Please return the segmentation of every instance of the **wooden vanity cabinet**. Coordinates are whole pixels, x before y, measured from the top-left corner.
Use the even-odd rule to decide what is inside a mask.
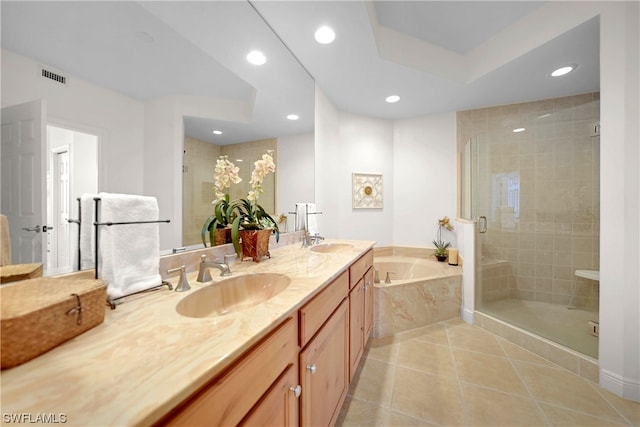
[[[351,266],[349,270],[351,287],[349,295],[350,317],[350,340],[349,353],[350,379],[353,378],[359,362],[363,354],[364,349],[372,330],[373,322],[373,250],[369,250]]]
[[[293,315],[234,362],[229,368],[157,424],[172,426],[209,426],[232,425],[255,426],[297,426],[332,427],[335,423],[373,325],[373,251],[370,250],[319,292]]]
[[[293,386],[291,384],[297,384],[298,373],[296,365],[290,365],[287,369],[265,395],[245,418],[241,423],[242,426],[268,426],[293,427],[299,425],[299,398],[301,390],[301,385]]]
[[[349,385],[349,307],[347,296],[349,289],[349,274],[348,269],[334,280],[299,310],[300,339],[301,349],[299,359],[299,376],[302,392],[300,399],[301,426],[326,427],[334,425],[347,392]]]
[[[298,326],[296,317],[290,317],[257,344],[245,353],[227,370],[204,387],[161,421],[158,425],[169,426],[215,426],[244,424],[249,425],[270,425],[269,420],[277,421],[277,425],[297,425],[299,417],[296,388],[299,384],[297,380],[298,368],[298,349],[297,342]]]
[[[350,322],[349,341],[350,380],[352,380],[364,349],[364,342],[365,298],[364,279],[361,279],[350,292],[349,297],[349,318]]]
[[[365,346],[373,330],[374,314],[374,271],[373,267],[370,267],[365,274],[364,279],[364,286],[363,284],[365,298],[364,303],[364,334],[363,341]]]
[[[300,379],[302,390],[300,405],[302,426],[327,427],[335,424],[348,390],[350,380],[349,375],[348,350],[349,344],[349,307],[346,297],[317,334],[300,354]]]

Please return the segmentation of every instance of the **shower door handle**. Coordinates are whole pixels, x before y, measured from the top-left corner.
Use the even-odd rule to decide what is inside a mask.
[[[479,229],[479,233],[486,233],[487,231],[487,217],[485,216],[479,216],[478,219]]]

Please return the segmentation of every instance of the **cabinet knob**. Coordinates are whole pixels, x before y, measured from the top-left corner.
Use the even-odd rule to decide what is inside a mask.
[[[307,365],[307,369],[311,371],[311,374],[314,374],[316,372],[316,368],[317,369],[315,364],[311,365]]]
[[[301,386],[299,385],[295,385],[297,386],[291,386],[290,389],[294,394],[294,395],[296,398],[300,397],[301,393]]]

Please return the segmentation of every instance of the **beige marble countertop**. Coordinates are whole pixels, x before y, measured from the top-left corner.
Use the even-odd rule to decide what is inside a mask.
[[[234,275],[261,272],[283,273],[292,279],[289,287],[265,303],[236,312],[213,318],[190,318],[179,315],[175,309],[178,302],[196,290],[212,283],[202,284],[196,282],[197,272],[187,274],[192,291],[178,293],[165,289],[129,298],[114,310],[107,309],[104,323],[24,364],[0,373],[2,424],[9,424],[8,414],[28,414],[31,420],[43,415],[64,417],[67,425],[84,426],[112,426],[151,425],[231,363],[234,359],[307,301],[375,243],[371,241],[327,240],[352,244],[354,248],[332,253],[320,253],[301,248],[298,243],[271,250],[271,259],[264,259],[258,263],[247,261],[229,264]],[[216,269],[210,269],[214,282],[221,280]]]

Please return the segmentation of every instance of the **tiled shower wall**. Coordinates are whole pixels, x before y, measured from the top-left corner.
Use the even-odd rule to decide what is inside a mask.
[[[183,246],[201,244],[201,229],[204,222],[213,212],[211,202],[215,199],[214,184],[214,172],[216,161],[220,155],[227,155],[240,169],[239,174],[242,179],[241,183],[232,185],[229,191],[230,199],[245,198],[251,188],[250,182],[255,160],[259,159],[268,150],[277,150],[277,139],[273,138],[236,144],[220,146],[187,136],[185,136],[184,143],[183,196]],[[268,212],[275,212],[275,202],[276,174],[268,174],[265,178],[262,185],[264,192],[258,203]],[[236,159],[246,159],[242,163]],[[278,161],[275,154],[274,161]]]
[[[576,269],[598,270],[599,266],[599,137],[595,132],[599,117],[599,92],[580,95],[458,112],[457,117],[458,145],[461,150],[471,139],[477,142],[472,171],[472,211],[475,216],[486,215],[488,219],[488,233],[480,235],[483,260],[486,265],[507,264],[509,269],[501,268],[499,284],[491,282],[493,274],[485,274],[487,281],[482,284],[485,298],[492,299],[508,297],[567,305],[571,302],[577,307],[592,310],[598,310],[598,283],[574,276]],[[525,128],[523,132],[513,133],[515,128]]]
[[[192,137],[185,136],[184,143],[183,194],[183,245],[187,246],[201,243],[200,231],[204,222],[212,213],[211,202],[216,198],[213,190],[214,182],[213,173],[216,161],[221,152],[221,147]]]

